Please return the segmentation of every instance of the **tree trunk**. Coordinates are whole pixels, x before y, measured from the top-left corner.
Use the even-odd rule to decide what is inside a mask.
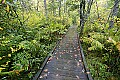
[[[46,19],[47,17],[47,9],[46,0],[44,0],[44,3],[45,13]]]
[[[86,4],[85,0],[81,0],[83,1],[80,1],[80,34],[82,35],[83,34],[84,26],[85,22],[88,17],[88,16],[90,13],[91,8],[93,1],[94,0],[89,0],[87,10],[85,13],[85,5],[86,7],[85,3]]]
[[[82,0],[80,3],[80,34],[84,33],[83,32],[85,20],[84,18],[85,12],[85,0]]]
[[[113,20],[115,16],[117,16],[117,14],[119,10],[119,6],[120,0],[115,0],[114,3],[114,4],[111,17],[113,18],[111,21],[110,19],[109,25],[109,29],[113,28],[114,26],[114,21]]]
[[[87,13],[88,14],[90,14],[91,6],[93,2],[93,0],[89,0],[88,2]]]
[[[37,0],[37,11],[39,11],[39,0]]]
[[[66,13],[66,0],[64,0],[64,13]]]
[[[59,9],[58,7],[59,13],[59,18],[61,15],[61,0],[59,0]]]
[[[53,11],[53,15],[54,17],[56,13],[55,10],[55,5],[54,0],[52,0]]]
[[[97,10],[98,20],[100,18],[99,14],[98,5],[97,0],[96,2],[96,6]]]

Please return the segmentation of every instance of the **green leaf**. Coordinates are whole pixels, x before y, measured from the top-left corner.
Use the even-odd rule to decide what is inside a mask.
[[[4,68],[0,67],[0,72],[6,68]]]

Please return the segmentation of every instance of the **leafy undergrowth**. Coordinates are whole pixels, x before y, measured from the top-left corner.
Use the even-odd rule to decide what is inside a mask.
[[[54,46],[55,46],[55,42],[61,38],[66,32],[69,26],[71,21],[66,18],[62,19],[58,17],[55,18],[53,17],[52,16],[47,19],[41,14],[40,13],[30,12],[31,17],[28,13],[24,13],[24,18],[27,18],[28,15],[30,18],[23,23],[25,24],[21,24],[24,20],[22,22],[22,17],[20,16],[16,18],[14,18],[16,15],[12,9],[10,13],[5,11],[6,10],[2,9],[0,11],[2,11],[0,21],[1,21],[0,26],[0,66],[0,79],[3,80],[22,80],[20,79],[27,80],[29,79],[38,71],[36,70],[40,69],[41,65],[46,57]],[[18,15],[21,15],[18,10]],[[60,21],[64,21],[65,22],[60,22]]]
[[[118,22],[116,22],[114,28],[110,29],[108,29],[108,24],[104,23],[99,22],[101,21],[96,20],[95,22],[88,24],[89,20],[88,20],[85,25],[86,25],[84,32],[84,34],[81,39],[82,44],[86,58],[87,63],[91,73],[94,80],[118,80],[120,79],[119,74],[120,76],[120,31],[119,27],[120,23]],[[87,28],[88,26],[89,24],[89,28]],[[105,26],[106,24],[106,28]]]
[[[80,39],[82,44],[86,60],[87,64],[89,68],[93,79],[96,80],[120,80],[120,47],[120,16],[111,16],[113,17],[112,19],[108,20],[108,16],[109,16],[111,12],[110,11],[110,6],[112,6],[106,2],[108,2],[110,3],[112,2],[108,0],[108,1],[101,4],[100,4],[102,0],[99,0],[98,3],[98,13],[95,8],[97,4],[93,4],[91,8],[91,12],[88,18],[85,23],[83,34]],[[113,27],[109,26],[110,20],[112,20],[114,22],[114,26]],[[105,5],[108,5],[106,8]]]

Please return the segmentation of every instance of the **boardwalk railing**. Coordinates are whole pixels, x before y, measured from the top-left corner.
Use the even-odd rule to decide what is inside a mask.
[[[92,76],[86,62],[83,50],[80,40],[79,40],[78,41],[78,42],[80,46],[80,50],[82,57],[85,69],[86,75],[87,73],[88,80],[93,80],[92,77]],[[79,39],[80,39],[80,36],[78,34]]]

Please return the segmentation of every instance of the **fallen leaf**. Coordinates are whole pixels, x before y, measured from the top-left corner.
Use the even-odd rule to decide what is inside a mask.
[[[50,60],[48,61],[52,60],[52,58],[51,56],[48,60]]]
[[[50,73],[51,72],[48,72],[48,76]]]
[[[48,74],[44,74],[44,77],[48,76],[46,75]]]
[[[79,51],[80,51],[80,49],[76,49]]]
[[[80,79],[78,75],[76,75],[77,79]]]
[[[58,57],[55,58],[58,60]]]
[[[66,62],[69,63],[70,63],[70,61]]]
[[[78,68],[80,65],[80,63],[78,61],[77,64]]]
[[[72,52],[71,49],[70,52]]]
[[[45,69],[44,72],[48,72],[48,69]]]
[[[49,71],[48,74],[50,73]]]
[[[90,72],[85,72],[88,74],[90,74]]]
[[[73,55],[76,57],[77,57],[77,54]]]
[[[59,76],[57,73],[56,76]]]
[[[40,78],[43,78],[43,76],[40,76]]]
[[[47,61],[47,65],[49,62],[51,61]]]
[[[82,60],[79,60],[79,62],[82,62]]]

